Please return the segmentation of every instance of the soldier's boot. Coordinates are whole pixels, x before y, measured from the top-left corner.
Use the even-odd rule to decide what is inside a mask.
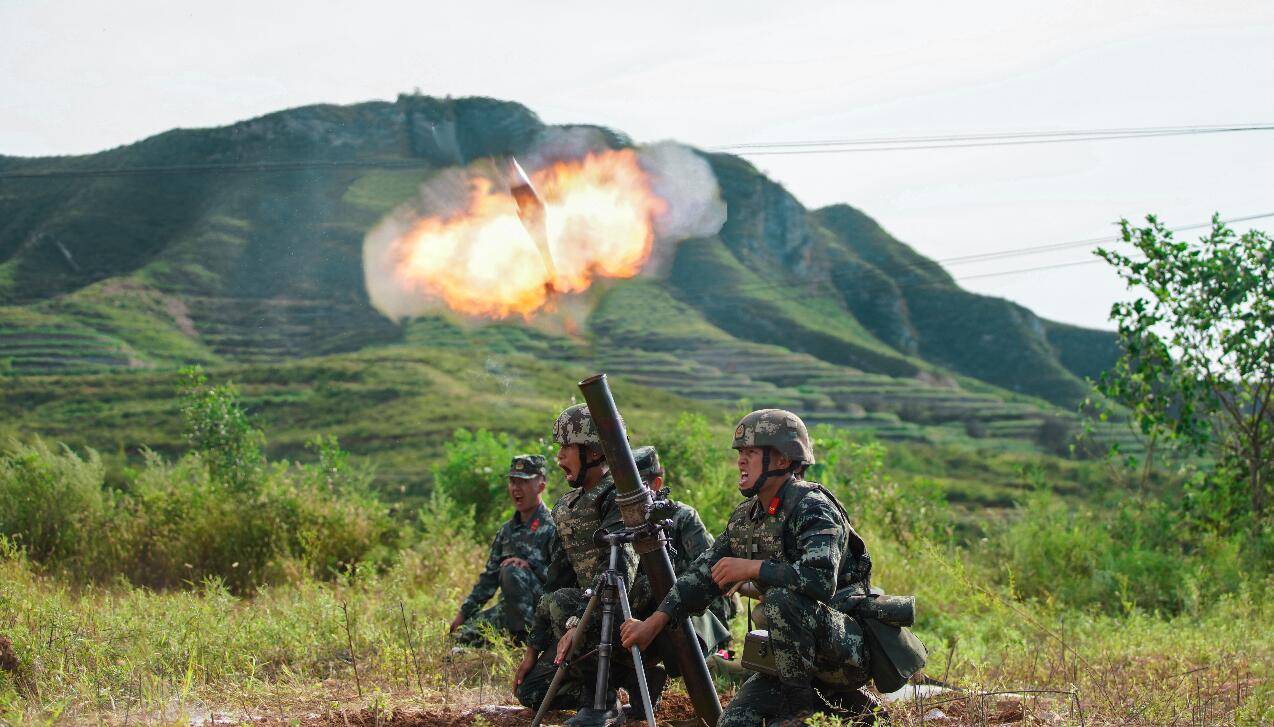
[[[792,718],[807,716],[827,708],[827,703],[822,697],[809,680],[789,680],[785,679],[781,681],[782,687],[783,711],[785,716]]]
[[[604,727],[609,722],[617,718],[619,714],[616,692],[613,690],[609,690],[605,701],[606,707],[600,710],[593,707],[593,688],[590,686],[582,690],[581,701],[582,707],[570,718],[563,723],[567,727]]]
[[[623,708],[620,719],[613,724],[617,725],[645,723],[645,709],[635,672],[624,682],[624,687],[630,696],[629,704]],[[652,704],[652,712],[657,709],[663,692],[668,680],[668,673],[662,665],[653,665],[646,668],[645,673]]]
[[[876,696],[863,688],[852,690],[837,691],[829,697],[828,702],[833,715],[849,724],[866,726],[883,723],[888,720],[888,714],[884,703]]]

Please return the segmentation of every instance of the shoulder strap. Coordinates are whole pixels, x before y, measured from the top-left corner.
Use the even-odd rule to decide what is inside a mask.
[[[595,501],[595,506],[599,522],[602,520],[606,507],[606,503],[613,501],[615,494],[615,486],[613,482],[603,487]]]
[[[867,551],[865,542],[857,533],[853,527],[847,512],[834,493],[821,484],[802,481],[793,483],[794,484],[804,485],[800,488],[801,494],[784,503],[784,513],[786,518],[794,512],[797,505],[812,491],[817,491],[826,496],[843,518],[849,537],[849,547],[854,556],[860,556]]]

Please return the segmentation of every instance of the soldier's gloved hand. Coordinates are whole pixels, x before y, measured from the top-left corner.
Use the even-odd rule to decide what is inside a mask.
[[[625,621],[620,628],[621,644],[627,649],[635,645],[642,651],[646,650],[655,637],[661,632],[668,622],[668,615],[661,611],[657,611],[648,618],[643,621],[632,619]]]
[[[742,581],[753,580],[759,577],[762,561],[730,557],[723,557],[713,565],[711,573],[714,583],[724,592],[733,585]]]
[[[449,633],[453,633],[464,624],[465,620],[463,613],[458,613],[449,625]]]

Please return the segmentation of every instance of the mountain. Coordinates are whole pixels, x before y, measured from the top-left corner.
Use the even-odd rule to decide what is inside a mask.
[[[718,179],[729,215],[719,235],[682,242],[666,275],[619,282],[599,290],[585,329],[569,338],[507,323],[474,330],[442,315],[393,324],[369,306],[361,265],[362,236],[433,173],[464,160],[523,151],[546,126],[522,105],[483,98],[438,99],[414,95],[387,102],[302,107],[219,128],[173,131],[93,155],[39,158],[0,157],[0,369],[13,380],[36,376],[120,376],[196,363],[211,367],[276,366],[305,359],[398,347],[454,350],[479,368],[485,356],[524,353],[572,367],[599,367],[642,385],[713,403],[795,406],[812,421],[867,428],[887,437],[980,436],[1033,439],[1047,419],[1067,416],[1088,390],[1083,380],[1111,365],[1117,352],[1113,334],[1047,321],[1018,304],[965,291],[939,266],[900,242],[864,213],[844,204],[811,211],[742,158],[704,153]],[[612,147],[630,143],[623,134],[603,129]]]

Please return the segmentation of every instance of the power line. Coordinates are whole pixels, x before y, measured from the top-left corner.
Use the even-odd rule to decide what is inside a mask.
[[[888,151],[897,151],[1031,145],[1191,135],[1203,135],[1258,131],[1274,131],[1274,123],[1259,123],[1211,126],[1157,127],[1099,130],[1071,130],[1055,132],[1040,131],[911,137],[886,137],[828,140],[761,142],[715,147],[716,151],[731,151],[742,156],[831,154]]]
[[[770,142],[752,142],[724,145],[713,148],[723,149],[794,147],[939,142],[951,142],[976,140],[1054,137],[1122,135],[1153,133],[1215,132],[1256,127],[1265,128],[1272,125],[1264,122],[1214,125],[1187,125],[1085,129],[1045,130],[1005,132],[972,132],[968,133],[905,137],[892,136],[882,137],[857,137],[837,139],[801,140]]]
[[[1105,262],[1101,259],[1090,259],[960,276],[950,276],[951,280],[936,280],[914,273],[888,277],[886,282],[868,282],[862,279],[855,280],[850,286],[860,292],[877,293],[887,293],[904,288],[911,290],[927,289],[944,290],[950,289],[953,282],[992,278],[1090,265]],[[842,296],[846,291],[837,287],[834,275],[806,276],[797,280],[768,281],[762,280],[749,282],[727,290],[738,290],[776,292],[786,290],[801,289],[813,292],[819,290]],[[684,300],[707,300],[721,294],[712,290],[682,290],[674,296]],[[1274,216],[1274,212],[1219,220],[1223,225]],[[1210,226],[1210,222],[1168,228],[1171,232]],[[1119,238],[1094,238],[1094,242],[1117,242]],[[1076,243],[1058,243],[1058,245],[1072,245]],[[1038,246],[1051,249],[1055,245]]]
[[[1119,237],[1108,236],[1091,238],[1066,242],[1000,250],[939,259],[935,261],[945,265],[955,265],[1029,255],[1083,247],[1090,247],[1097,244],[1117,242]],[[1232,224],[1266,218],[1274,216],[1274,212],[1258,214],[1219,220],[1223,224]],[[1176,232],[1212,226],[1210,222],[1166,228],[1171,231]]]
[[[1080,261],[1008,270],[989,273],[969,275],[954,278],[961,281],[966,280],[989,278],[1012,275],[1023,273],[1050,270],[1088,265],[1106,262],[1104,259],[1093,259]]]
[[[26,179],[135,176],[176,174],[225,173],[266,173],[337,169],[408,169],[432,167],[431,163],[424,159],[414,160],[317,160],[286,162],[254,162],[165,165],[104,168],[69,169],[8,172],[0,172],[0,179]]]
[[[1215,134],[1274,130],[1274,123],[1141,127],[1047,131],[993,132],[903,137],[879,137],[743,143],[713,147],[714,151],[734,151],[742,156],[842,153],[1007,146],[1170,136]],[[0,181],[8,179],[20,180],[212,173],[275,173],[338,169],[401,169],[424,168],[434,165],[423,159],[374,159],[370,160],[318,160],[271,162],[267,161],[154,165],[108,168],[71,168],[0,172]]]

